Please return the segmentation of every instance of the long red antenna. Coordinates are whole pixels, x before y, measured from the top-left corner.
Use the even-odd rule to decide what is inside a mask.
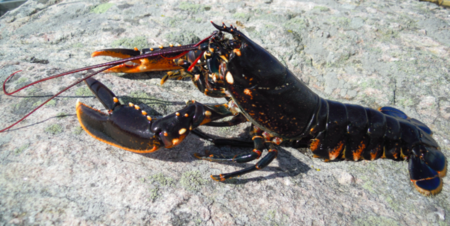
[[[11,128],[22,121],[40,108],[48,102],[67,90],[85,80],[86,79],[91,77],[99,73],[115,66],[117,65],[112,65],[107,67],[106,67],[94,73],[93,73],[86,77],[78,80],[70,85],[51,97],[34,109],[19,120],[14,123],[11,125],[1,130],[0,129],[0,133],[5,131]],[[23,87],[18,90],[14,91],[15,92],[7,93],[5,90],[5,86],[6,80],[3,85],[3,89],[5,93],[5,94],[10,95],[19,91],[31,85],[36,83],[41,82],[41,80]],[[8,78],[13,77],[11,76],[21,71],[18,71],[9,76]],[[45,79],[44,81],[50,79],[55,76],[51,76],[51,77]]]
[[[197,49],[198,46],[209,39],[212,36],[208,36],[208,37],[195,44],[188,45],[170,48],[141,55],[137,56],[96,65],[90,66],[69,71],[42,79],[31,83],[11,92],[6,92],[6,83],[16,74],[21,71],[17,71],[8,76],[3,83],[3,90],[5,94],[9,96],[18,92],[26,88],[39,83],[56,78],[66,75],[88,70],[97,68],[104,67],[104,68],[87,76],[84,78],[78,80],[62,90],[48,99],[19,120],[11,125],[1,130],[0,129],[0,133],[5,131],[11,128],[26,118],[54,98],[72,87],[85,80],[101,72],[111,68],[118,65],[131,61],[145,58],[149,58],[157,56],[161,56],[165,54],[178,53],[180,57],[185,54],[192,50]]]

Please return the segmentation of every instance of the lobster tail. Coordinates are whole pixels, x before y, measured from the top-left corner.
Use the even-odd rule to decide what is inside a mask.
[[[443,182],[442,177],[446,176],[446,160],[442,153],[434,148],[430,147],[425,147],[422,145],[417,146],[414,151],[419,151],[425,153],[419,156],[415,155],[411,155],[409,162],[409,169],[411,181],[414,185],[418,191],[424,195],[434,195],[438,193],[442,190]]]
[[[344,159],[357,161],[362,159],[369,160],[374,160],[381,157],[396,160],[409,160],[409,170],[411,180],[419,192],[425,195],[433,195],[439,193],[442,189],[443,184],[442,177],[446,176],[447,166],[447,159],[439,149],[439,145],[432,137],[432,130],[421,122],[408,116],[400,110],[390,107],[383,107],[376,110],[350,104],[344,104],[329,100],[321,99],[320,106],[313,119],[309,135],[313,138],[310,147],[315,157],[321,157],[327,160]]]

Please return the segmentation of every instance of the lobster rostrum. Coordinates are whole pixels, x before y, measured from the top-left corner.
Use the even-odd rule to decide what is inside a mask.
[[[227,144],[247,146],[249,142],[214,138],[195,129],[201,125],[214,126],[229,126],[248,121],[252,123],[252,144],[254,148],[250,153],[234,156],[201,155],[195,154],[196,158],[212,161],[231,161],[241,163],[261,158],[263,150],[268,149],[268,153],[253,166],[235,172],[210,176],[215,180],[221,181],[264,168],[278,156],[277,146],[310,147],[314,157],[322,158],[327,161],[344,159],[357,161],[384,158],[396,160],[408,160],[411,181],[419,192],[425,195],[436,194],[442,190],[443,180],[447,170],[447,161],[436,141],[432,137],[432,132],[425,124],[392,107],[383,107],[377,110],[351,104],[346,104],[324,99],[313,92],[270,53],[232,26],[220,26],[213,23],[217,30],[210,36],[196,44],[167,48],[137,50],[119,49],[108,49],[94,52],[93,56],[105,55],[124,58],[120,60],[75,70],[50,77],[52,78],[94,68],[103,68],[68,87],[84,80],[88,86],[109,112],[106,114],[77,101],[77,116],[84,130],[93,137],[109,144],[137,153],[147,153],[155,151],[161,147],[170,148],[180,144],[183,139],[191,132],[217,144]],[[190,77],[197,88],[207,96],[226,98],[230,102],[220,105],[206,105],[193,101],[188,101],[186,108],[162,118],[153,118],[135,104],[122,105],[112,91],[98,81],[90,77],[102,71],[131,73],[162,70],[172,70],[162,79],[161,85],[168,79],[176,79]],[[229,116],[234,116],[230,121],[216,121]],[[224,33],[232,34],[232,38],[227,38]],[[4,90],[9,95],[21,90],[8,93]]]

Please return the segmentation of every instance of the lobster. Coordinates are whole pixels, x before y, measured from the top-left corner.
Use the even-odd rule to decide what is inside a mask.
[[[3,89],[6,94],[10,95],[38,82],[89,69],[103,68],[74,83],[52,97],[48,101],[83,80],[107,110],[107,114],[77,101],[76,110],[78,119],[83,129],[91,136],[105,143],[136,153],[148,153],[156,151],[162,147],[169,148],[179,145],[190,132],[215,143],[254,147],[250,153],[233,156],[203,155],[195,154],[196,159],[243,163],[259,159],[266,148],[268,153],[252,166],[235,172],[210,176],[217,181],[222,181],[264,168],[278,156],[277,146],[310,147],[314,157],[322,158],[326,161],[349,160],[357,161],[384,158],[400,161],[407,160],[411,180],[416,189],[425,196],[438,194],[442,189],[447,169],[447,161],[436,141],[432,137],[432,130],[423,123],[407,116],[404,112],[392,107],[383,107],[376,110],[353,104],[347,104],[321,98],[311,90],[271,54],[234,27],[221,26],[212,23],[217,30],[196,44],[145,49],[107,49],[94,52],[93,56],[110,56],[123,58],[115,61],[73,70],[32,83],[13,92],[6,92],[5,84],[15,73],[11,74],[4,82]],[[176,112],[161,118],[153,117],[133,103],[123,105],[112,91],[103,84],[91,77],[103,71],[131,73],[170,70],[161,80],[161,84],[170,79],[180,79],[189,77],[197,88],[207,96],[227,99],[228,103],[216,105],[208,105],[189,100],[186,107]],[[252,124],[252,142],[230,139],[215,138],[198,130],[199,126],[230,126],[248,121]],[[0,131],[4,132],[23,119]],[[25,118],[46,103],[45,102],[23,118]],[[227,38],[226,33],[231,34],[232,38]],[[230,121],[224,119],[232,115]]]

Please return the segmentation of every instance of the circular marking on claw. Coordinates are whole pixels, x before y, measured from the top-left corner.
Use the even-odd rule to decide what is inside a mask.
[[[172,143],[174,146],[178,144],[180,141],[178,138],[176,138],[172,140]]]
[[[118,103],[119,101],[117,97],[113,97],[113,99],[114,103]]]
[[[252,98],[253,98],[252,93],[249,89],[244,89],[244,94],[245,94],[251,97]]]
[[[232,74],[228,71],[226,75],[226,80],[229,84],[233,84],[234,82],[234,80]]]
[[[151,121],[153,119],[149,116],[147,116],[148,121]]]
[[[180,113],[178,112],[175,113],[176,116],[180,116]]]
[[[205,115],[209,117],[210,115],[211,117],[211,112],[209,111],[205,111]]]
[[[151,48],[150,47],[150,51],[153,51],[155,49]]]
[[[195,74],[194,77],[194,81],[198,81],[200,77],[200,74]]]
[[[163,49],[163,46],[161,45],[158,46],[160,47],[158,48]]]
[[[133,103],[129,102],[129,106],[132,107],[135,105]]]
[[[166,132],[165,131],[163,135],[165,136],[168,136],[168,133]]]
[[[183,128],[179,130],[179,134],[182,135],[187,131],[185,128]]]
[[[186,112],[184,116],[187,117],[190,115],[187,113]]]
[[[171,47],[175,46],[171,43],[168,45]]]
[[[147,114],[147,112],[145,111],[141,111],[142,115],[146,116]]]
[[[136,110],[140,110],[140,107],[138,105],[134,105],[134,107]]]

